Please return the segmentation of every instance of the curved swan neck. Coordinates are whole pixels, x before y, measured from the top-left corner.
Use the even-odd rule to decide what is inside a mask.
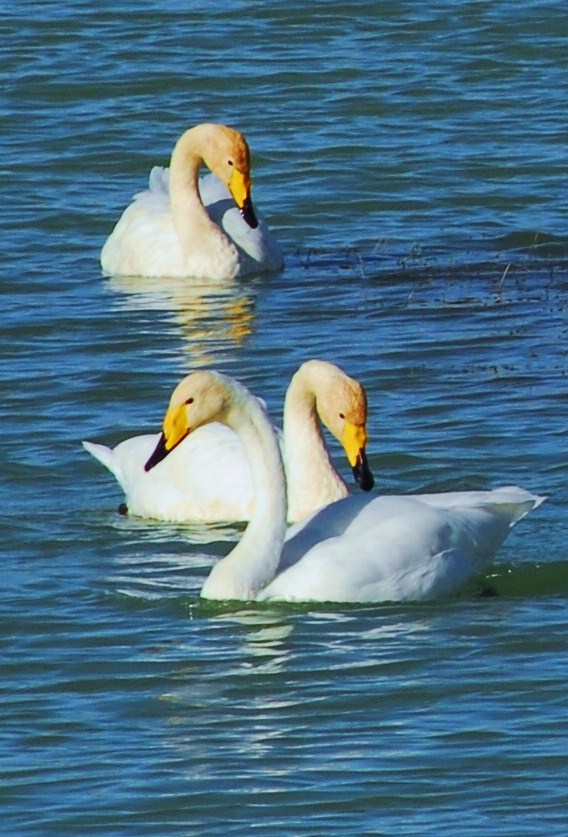
[[[203,587],[201,595],[205,598],[231,600],[252,600],[263,587],[275,576],[286,532],[286,485],[279,447],[274,430],[261,404],[249,395],[247,399],[239,398],[227,413],[224,422],[238,434],[244,447],[251,470],[255,496],[255,508],[250,522],[238,545],[224,558],[215,565]]]
[[[304,364],[292,378],[285,399],[283,425],[286,473],[290,500],[289,505],[289,520],[294,521],[303,518],[314,509],[314,491],[319,493],[323,505],[348,494],[347,487],[331,463],[322,431],[317,409],[316,389],[317,384],[312,373],[316,370],[315,364]]]
[[[200,197],[198,184],[200,167],[205,161],[210,125],[200,125],[186,131],[178,140],[172,153],[169,172],[169,195],[174,226],[183,251],[188,253],[203,239],[211,240],[211,236],[217,236],[225,245],[230,243],[222,231],[210,218]]]

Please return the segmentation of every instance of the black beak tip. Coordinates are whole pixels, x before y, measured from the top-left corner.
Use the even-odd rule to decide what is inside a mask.
[[[359,456],[356,465],[352,468],[354,479],[362,490],[368,492],[372,490],[374,486],[374,479],[368,463],[366,455],[364,451],[362,451]]]
[[[156,465],[164,459],[168,452],[166,447],[164,434],[162,433],[155,449],[147,461],[144,466],[144,471],[148,472]]]
[[[241,209],[241,214],[244,220],[251,229],[256,229],[258,226],[258,221],[251,202],[250,201],[246,201]]]

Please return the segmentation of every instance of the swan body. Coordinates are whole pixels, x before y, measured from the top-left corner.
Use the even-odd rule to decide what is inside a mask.
[[[282,268],[282,252],[267,227],[256,219],[251,200],[250,153],[244,136],[236,130],[220,124],[202,124],[188,130],[178,139],[173,151],[169,169],[154,167],[150,173],[148,189],[136,195],[133,201],[125,210],[104,245],[101,254],[101,265],[104,272],[112,276],[189,277],[223,280],[260,272],[278,270]],[[199,170],[203,162],[212,172],[199,181]]]
[[[249,461],[258,500],[250,523],[237,546],[214,566],[200,593],[205,598],[223,600],[361,602],[428,600],[452,594],[486,567],[515,524],[545,499],[514,486],[484,491],[398,496],[375,496],[353,495],[339,500],[286,531],[286,483],[278,444],[274,431],[257,400],[243,386],[229,378],[205,370],[186,377],[173,392],[159,443],[145,467],[150,471],[196,428],[211,421],[222,421],[239,434]]]
[[[327,507],[288,533],[277,575],[258,595],[259,600],[370,602],[387,601],[430,600],[451,595],[484,570],[506,538],[511,528],[542,500],[513,486],[489,491],[456,492],[433,495],[381,496],[376,497],[352,496]]]
[[[83,442],[83,446],[114,475],[124,492],[129,514],[173,522],[247,521],[252,517],[255,495],[250,466],[239,436],[226,425],[216,422],[198,428],[184,439],[160,465],[146,473],[144,466],[156,447],[160,434],[146,434],[124,440],[113,449],[89,442]],[[358,437],[352,464],[360,450],[364,454],[366,439],[367,401],[363,386],[334,364],[320,360],[311,360],[304,363],[293,376],[286,395],[284,410],[284,430],[280,439],[285,463],[288,491],[288,521],[297,521],[349,493],[347,486],[331,463],[320,428],[320,420],[343,445],[347,455],[352,437]],[[365,460],[358,472],[362,489],[369,490],[372,486],[372,479]]]
[[[140,435],[122,441],[115,448],[84,441],[82,446],[112,473],[124,492],[127,511],[131,515],[174,523],[246,521],[250,519],[254,506],[254,497],[249,464],[238,436],[224,424],[216,423],[198,428],[158,467],[146,473],[143,466],[156,447],[161,433]]]

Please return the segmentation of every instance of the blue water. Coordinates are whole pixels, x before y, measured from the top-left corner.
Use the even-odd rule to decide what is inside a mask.
[[[568,246],[566,230],[566,127],[568,18],[561,2],[311,2],[145,3],[29,2],[2,9],[2,246],[1,487],[4,580],[0,600],[3,675],[0,690],[0,832],[9,835],[433,835],[560,835],[566,832],[568,745],[565,731],[568,610],[566,417]],[[158,428],[172,387],[188,370],[206,365],[237,376],[264,398],[277,421],[289,377],[303,360],[316,356],[331,359],[364,382],[370,399],[369,453],[378,491],[450,490],[516,483],[549,499],[516,528],[485,577],[448,602],[356,608],[211,606],[197,598],[209,569],[240,535],[239,527],[176,527],[118,516],[119,488],[80,447],[82,438],[110,443]],[[225,121],[244,131],[253,151],[254,202],[287,252],[282,275],[217,285],[104,278],[98,264],[99,249],[131,195],[144,187],[151,165],[166,163],[175,140],[186,127],[204,121]],[[338,469],[345,471],[341,452],[330,444]]]

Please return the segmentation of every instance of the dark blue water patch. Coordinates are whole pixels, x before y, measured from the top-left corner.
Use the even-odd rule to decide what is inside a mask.
[[[488,247],[493,248],[496,253],[503,254],[504,258],[510,258],[513,262],[520,261],[527,266],[539,267],[539,265],[553,267],[559,265],[565,268],[568,257],[568,238],[536,231],[515,231],[486,242]]]

